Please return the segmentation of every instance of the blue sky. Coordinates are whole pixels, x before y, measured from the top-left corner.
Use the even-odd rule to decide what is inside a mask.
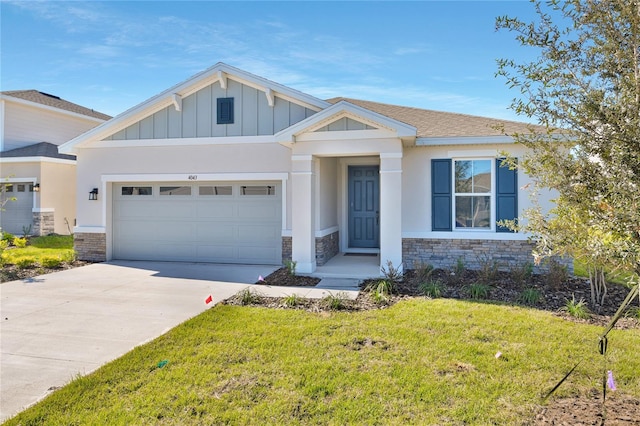
[[[495,18],[504,14],[527,20],[533,19],[533,6],[526,0],[512,1],[311,2],[171,1],[70,1],[4,1],[0,2],[1,24],[1,90],[37,89],[111,115],[115,115],[221,61],[323,99],[341,96],[402,105],[524,121],[507,108],[511,100],[517,93],[507,87],[504,80],[495,76],[497,58],[523,59],[529,53],[517,44],[512,33],[495,31]]]

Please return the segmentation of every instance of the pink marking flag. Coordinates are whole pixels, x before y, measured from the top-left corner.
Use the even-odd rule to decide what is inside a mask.
[[[608,377],[607,384],[609,388],[613,391],[617,390],[616,389],[615,380],[614,382],[613,374],[611,370],[609,370],[608,373]]]
[[[258,280],[259,282],[263,282],[264,280],[264,278],[260,275],[259,274]]]
[[[208,304],[212,302],[213,300],[212,295],[210,295],[205,299],[205,303]]]

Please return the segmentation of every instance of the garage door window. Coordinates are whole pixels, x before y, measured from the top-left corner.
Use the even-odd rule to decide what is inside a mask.
[[[26,185],[21,184],[17,185],[17,192],[25,192],[25,186]]]
[[[191,196],[191,186],[160,186],[160,195],[163,196],[177,196],[175,195],[184,196]]]
[[[4,192],[10,193],[8,192],[13,192],[13,185],[9,184],[8,185],[4,185]]]
[[[138,187],[128,186],[124,186],[126,187],[122,187],[122,192],[120,193],[124,196],[149,195],[152,195],[152,187],[150,186]]]
[[[215,185],[217,186],[199,186],[199,195],[202,196],[232,196],[232,186],[230,185],[221,186]]]
[[[275,186],[259,185],[253,186],[241,186],[241,195],[248,195],[252,196],[254,195],[263,196],[267,195],[271,196],[275,195]]]

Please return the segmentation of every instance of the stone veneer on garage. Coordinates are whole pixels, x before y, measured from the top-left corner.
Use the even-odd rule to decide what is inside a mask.
[[[32,212],[33,220],[33,224],[32,235],[41,236],[48,235],[54,233],[55,229],[54,222],[54,212]]]
[[[518,240],[490,240],[468,239],[439,239],[417,238],[404,238],[402,244],[404,268],[412,269],[420,262],[430,264],[437,268],[445,269],[454,267],[460,258],[465,267],[474,270],[480,269],[484,261],[496,261],[501,270],[508,270],[513,267],[520,267],[528,262],[533,263],[532,249],[534,245],[528,241]],[[569,273],[573,275],[573,262],[569,259],[560,259],[559,262],[565,265]],[[542,273],[547,269],[544,265],[534,266],[534,273]]]
[[[101,262],[106,261],[106,234],[102,233],[76,233],[74,236],[74,247],[77,254],[77,258],[80,260],[96,262]]]

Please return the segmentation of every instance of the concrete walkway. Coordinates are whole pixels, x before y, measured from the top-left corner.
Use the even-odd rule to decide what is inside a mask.
[[[260,266],[197,264],[162,262],[111,262],[91,265],[41,276],[34,279],[0,284],[0,421],[5,420],[44,397],[54,389],[63,386],[79,374],[87,374],[104,364],[121,356],[135,347],[157,337],[179,324],[213,306],[204,302],[210,294],[215,304],[228,298],[275,270],[277,266]],[[351,298],[357,297],[357,287],[342,287],[330,282],[327,288],[256,286],[256,290],[266,296],[280,297],[294,293],[306,298],[319,298],[342,290]]]

